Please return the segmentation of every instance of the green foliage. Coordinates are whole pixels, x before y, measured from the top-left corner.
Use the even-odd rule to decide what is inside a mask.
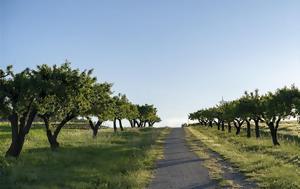
[[[294,110],[296,106],[295,104],[300,97],[300,93],[298,89],[294,86],[289,87],[291,88],[285,87],[281,89],[277,89],[275,93],[270,92],[263,96],[262,99],[263,118],[268,122],[273,121],[277,118],[282,118],[280,119],[288,118],[292,116],[296,116]]]
[[[127,118],[127,113],[129,112],[128,110],[130,106],[129,100],[127,99],[126,95],[118,94],[118,95],[113,97],[115,104],[115,108],[114,106],[115,112],[115,118],[122,120],[123,119]]]
[[[64,118],[67,114],[72,114],[76,116],[82,114],[86,112],[91,109],[91,104],[89,100],[91,96],[92,90],[92,86],[96,79],[91,77],[91,71],[87,71],[81,72],[77,69],[72,69],[69,63],[65,63],[64,65],[58,66],[55,65],[51,67],[47,65],[43,65],[39,66],[35,72],[38,77],[42,87],[45,98],[39,102],[39,114],[51,116],[54,120]]]
[[[217,124],[220,125],[220,120],[224,125],[224,121],[228,121],[228,127],[230,127],[229,123],[235,120],[235,125],[237,129],[236,135],[238,134],[240,128],[245,120],[247,124],[247,129],[248,137],[252,136],[250,135],[250,122],[252,119],[255,123],[256,133],[256,137],[259,137],[259,121],[265,121],[269,127],[274,145],[279,145],[277,138],[277,130],[279,126],[280,121],[284,119],[288,119],[292,117],[300,116],[300,92],[297,87],[293,85],[290,87],[284,87],[280,89],[277,89],[274,93],[270,92],[266,94],[261,96],[258,93],[258,89],[250,93],[246,92],[242,97],[236,100],[227,102],[223,101],[216,106],[209,109],[203,109],[189,114],[189,119],[194,120],[199,120],[200,125],[207,120],[218,120]],[[222,130],[224,130],[223,125],[222,126]]]
[[[146,104],[144,105],[139,105],[137,106],[139,114],[139,117],[140,121],[146,123],[146,122],[149,123],[149,126],[152,126],[154,123],[162,121],[161,120],[157,115],[157,109],[153,106],[155,105],[150,105]]]
[[[126,110],[127,110],[126,114],[127,116],[125,117],[129,120],[138,119],[140,115],[139,113],[138,106],[134,104],[130,103],[129,103]]]
[[[229,102],[225,102],[219,106],[219,109],[222,113],[222,119],[226,121],[230,122],[234,121],[235,118],[240,117],[240,115],[238,115],[236,109],[238,102],[236,101],[233,101]]]
[[[93,85],[97,79],[91,77],[92,70],[86,71],[81,72],[80,70],[71,68],[69,63],[67,62],[60,66],[55,65],[51,67],[47,65],[38,66],[35,72],[40,83],[41,88],[45,97],[39,101],[38,112],[39,117],[42,118],[45,124],[47,137],[49,142],[52,149],[55,149],[59,147],[59,143],[57,142],[57,138],[61,130],[65,124],[74,118],[81,115],[85,115],[91,108],[92,103],[91,103],[90,99],[92,99],[93,91]]]
[[[89,116],[96,116],[101,122],[109,120],[113,120],[115,111],[114,112],[115,102],[111,96],[112,92],[111,90],[112,84],[108,83],[97,83],[93,86],[92,91],[92,93],[89,100],[90,100],[91,108],[85,113]]]
[[[253,92],[248,93],[247,90],[244,95],[238,100],[239,102],[236,111],[241,114],[245,116],[242,117],[247,117],[252,119],[256,119],[262,116],[262,106],[261,97],[258,92],[258,90],[256,90]]]
[[[0,84],[0,89],[1,87],[0,94],[1,103],[0,110],[2,115],[7,118],[10,115],[14,113],[21,115],[27,112],[29,108],[35,106],[35,100],[40,97],[40,90],[38,86],[38,81],[36,77],[31,70],[27,69],[17,74],[11,74],[11,77],[7,78],[2,78]],[[3,71],[2,72],[3,75]]]
[[[140,118],[140,113],[136,105],[132,104],[125,95],[120,95],[111,98],[112,93],[111,90],[112,84],[108,83],[96,83],[96,78],[92,77],[92,70],[86,70],[82,71],[72,68],[70,63],[67,61],[59,66],[55,65],[49,66],[45,64],[37,66],[36,70],[27,69],[15,75],[12,71],[12,67],[8,66],[5,70],[0,69],[0,116],[10,120],[12,131],[12,143],[8,152],[13,156],[17,157],[21,151],[25,140],[25,136],[29,133],[34,118],[38,115],[44,122],[48,139],[52,147],[58,147],[57,137],[64,125],[69,121],[77,117],[88,117],[90,124],[93,124],[90,117],[98,117],[98,122],[95,127],[95,131],[103,121],[119,119],[120,123],[122,119],[136,119]],[[156,108],[152,107],[152,112],[147,117],[150,125],[161,120],[156,114]]]

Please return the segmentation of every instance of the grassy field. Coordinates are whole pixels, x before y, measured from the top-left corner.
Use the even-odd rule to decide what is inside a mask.
[[[294,121],[282,121],[278,129],[278,136],[279,142],[282,140],[287,140],[296,144],[300,144],[300,126],[298,122]],[[265,123],[261,123],[260,127],[261,133],[261,134],[266,136],[270,136],[270,132],[269,129]],[[252,133],[253,133],[254,136],[254,130]],[[254,126],[251,127],[254,128]]]
[[[96,139],[92,138],[91,130],[75,129],[64,129],[61,133],[59,140],[61,146],[59,150],[55,151],[50,150],[43,128],[36,127],[32,129],[27,137],[22,153],[19,159],[6,159],[3,157],[10,143],[10,130],[8,126],[2,124],[0,127],[0,184],[0,188],[23,189],[33,189],[37,188],[42,189],[59,189],[66,188],[83,189],[108,188],[114,189],[123,188],[144,188],[148,183],[152,176],[152,169],[156,159],[162,157],[162,139],[168,133],[168,129],[156,129],[152,128],[138,129],[127,129],[123,132],[113,133],[111,129],[102,129]]]
[[[283,189],[300,188],[300,145],[297,143],[286,141],[280,141],[282,145],[274,147],[271,142],[270,138],[264,137],[257,139],[253,137],[249,139],[243,134],[237,137],[234,133],[230,133],[219,131],[215,128],[199,127],[189,127],[185,129],[192,134],[194,138],[199,139],[209,148],[217,152],[226,159],[231,162],[250,178],[258,183],[261,188]]]
[[[199,137],[194,134],[190,129],[186,129],[186,130],[185,134],[186,140],[190,148],[194,153],[200,157],[203,162],[202,164],[208,169],[209,173],[209,177],[218,183],[219,186],[223,188],[240,188],[241,186],[233,180],[231,179],[226,178],[223,176],[227,173],[224,172],[230,170],[225,170],[225,166],[220,163],[222,160],[221,158],[213,156],[209,148],[199,140]],[[231,167],[226,166],[226,169],[231,169]]]

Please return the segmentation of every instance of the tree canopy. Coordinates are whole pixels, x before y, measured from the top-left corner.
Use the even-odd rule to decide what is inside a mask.
[[[231,101],[223,101],[217,105],[208,109],[203,109],[193,112],[189,114],[189,119],[194,120],[198,120],[201,125],[206,125],[204,120],[214,120],[218,127],[219,130],[221,125],[224,132],[224,122],[227,122],[228,131],[231,132],[231,123],[233,122],[236,128],[236,134],[239,134],[242,125],[246,121],[247,131],[247,136],[250,137],[251,135],[251,126],[250,122],[254,120],[255,126],[255,131],[256,137],[260,137],[259,126],[259,122],[264,121],[269,128],[272,139],[273,145],[279,145],[277,137],[277,131],[281,120],[290,118],[295,117],[300,115],[300,92],[297,87],[293,85],[290,87],[285,87],[278,89],[274,92],[269,92],[263,95],[259,95],[258,90],[250,93],[246,91],[243,96],[238,99]],[[206,111],[209,110],[209,113]]]
[[[55,65],[51,66],[45,64],[39,65],[34,69],[27,68],[19,73],[14,73],[11,66],[7,66],[6,69],[0,69],[0,117],[9,120],[11,125],[12,141],[6,155],[16,157],[20,155],[25,139],[31,128],[33,122],[37,116],[43,120],[48,140],[51,148],[55,149],[59,147],[57,139],[59,134],[64,126],[74,118],[83,117],[87,119],[93,132],[93,136],[96,136],[99,128],[104,121],[113,121],[116,132],[116,121],[119,121],[120,128],[123,130],[122,121],[124,118],[130,120],[131,126],[135,127],[137,120],[141,120],[144,124],[146,121],[150,127],[161,119],[157,116],[157,109],[152,105],[136,105],[128,100],[127,95],[120,94],[113,97],[112,84],[107,82],[98,83],[96,78],[92,76],[93,70],[85,70],[73,69],[68,61],[59,66]],[[142,113],[138,107],[146,108]],[[96,123],[92,120],[97,120]]]

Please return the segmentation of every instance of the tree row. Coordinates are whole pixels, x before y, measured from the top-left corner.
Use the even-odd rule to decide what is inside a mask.
[[[229,132],[232,132],[232,127],[234,127],[236,135],[240,133],[242,125],[245,123],[246,125],[247,137],[251,137],[251,122],[254,122],[255,131],[255,135],[258,139],[260,136],[260,123],[264,122],[269,129],[272,139],[273,145],[280,145],[277,135],[278,129],[282,120],[299,117],[300,109],[300,92],[298,88],[293,85],[290,87],[286,87],[278,89],[274,92],[269,92],[262,95],[259,94],[258,89],[250,93],[246,91],[243,96],[238,99],[231,101],[222,101],[214,107],[199,110],[189,114],[189,120],[197,120],[202,125],[206,125],[212,127],[216,125],[219,130],[225,131],[225,125]]]
[[[26,69],[18,73],[12,72],[12,66],[8,66],[5,71],[0,69],[0,117],[9,121],[11,126],[11,143],[6,153],[6,156],[18,157],[20,155],[26,136],[29,132],[36,117],[43,120],[47,137],[51,148],[55,149],[59,147],[58,136],[64,126],[73,119],[79,117],[87,119],[95,137],[97,136],[98,130],[104,121],[112,121],[115,133],[118,125],[123,132],[122,120],[127,119],[132,127],[152,127],[155,123],[161,121],[157,114],[157,109],[152,105],[138,105],[131,103],[125,95],[120,94],[113,96],[112,88],[112,84],[107,82],[99,83],[96,78],[92,76],[92,70],[87,70],[81,71],[71,67],[70,63],[67,62],[59,66],[55,65],[51,66],[45,65],[40,65],[35,69]]]

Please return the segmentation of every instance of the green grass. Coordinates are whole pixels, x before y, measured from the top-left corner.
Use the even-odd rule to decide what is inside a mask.
[[[240,136],[236,136],[232,133],[230,133],[219,131],[215,128],[195,127],[188,127],[187,130],[194,134],[195,137],[200,140],[208,147],[222,155],[226,159],[231,162],[249,177],[257,182],[261,188],[276,188],[280,189],[291,188],[300,188],[300,145],[286,141],[281,141],[281,145],[274,147],[271,142],[270,138],[266,138],[264,137],[260,139],[252,138],[248,138],[243,134]]]
[[[82,189],[109,188],[113,189],[124,188],[144,188],[149,182],[152,176],[152,169],[156,159],[162,157],[162,139],[168,133],[168,129],[156,129],[152,128],[140,129],[127,129],[123,132],[113,133],[111,129],[106,129],[100,130],[99,136],[94,140],[90,130],[74,129],[63,129],[58,140],[61,145],[60,149],[56,151],[50,151],[44,129],[36,127],[32,129],[26,139],[22,153],[19,159],[7,159],[3,157],[10,142],[10,132],[9,127],[2,124],[0,127],[0,151],[1,155],[0,160],[0,184],[1,188],[24,189],[33,189],[37,188],[42,189],[56,189],[67,188]]]

